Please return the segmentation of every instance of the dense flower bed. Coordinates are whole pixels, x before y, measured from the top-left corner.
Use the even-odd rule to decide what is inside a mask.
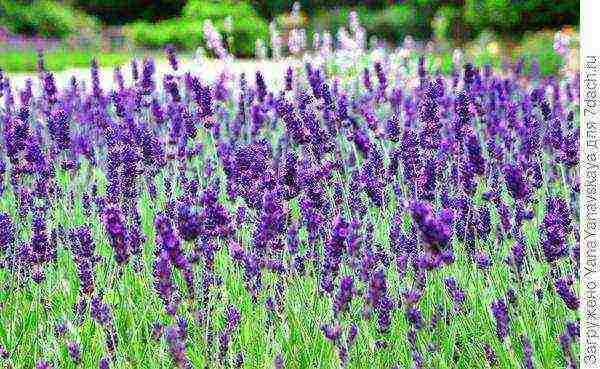
[[[525,74],[520,63],[501,70],[455,65],[450,77],[428,72],[426,55],[414,68],[385,54],[358,73],[336,74],[316,61],[291,65],[278,84],[266,84],[264,74],[232,76],[225,71],[215,82],[180,69],[174,48],[166,50],[173,71],[157,80],[153,59],[132,62],[131,77],[115,71],[115,88],[106,91],[94,62],[89,86],[76,80],[61,90],[40,60],[40,89],[13,90],[7,78],[2,76],[1,147],[0,249],[3,267],[0,271],[0,338],[2,363],[13,367],[62,368],[196,367],[507,368],[577,367],[578,363],[578,224],[579,75],[540,78],[536,72]]]

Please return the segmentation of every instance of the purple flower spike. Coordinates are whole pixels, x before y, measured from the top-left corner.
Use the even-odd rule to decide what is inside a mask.
[[[502,299],[492,302],[491,307],[492,312],[496,321],[496,331],[498,338],[502,341],[508,336],[509,326],[509,319],[508,310],[506,302]]]
[[[2,346],[0,346],[0,358],[4,359],[5,360],[9,358],[10,356],[9,352]]]
[[[533,369],[535,368],[533,360],[533,348],[531,344],[531,342],[527,336],[523,335],[521,338],[521,340],[523,347],[524,358],[523,359],[523,367],[526,369]]]
[[[352,298],[353,293],[354,289],[354,282],[352,276],[344,276],[340,284],[340,288],[334,300],[333,306],[335,314],[338,314],[346,310]]]
[[[529,195],[529,189],[525,180],[524,174],[522,170],[519,166],[510,164],[504,168],[504,173],[505,177],[506,185],[512,197],[516,200],[522,200],[526,199]]]
[[[165,51],[169,63],[174,71],[178,71],[178,63],[176,51],[175,47],[171,44],[170,44],[166,46]]]
[[[99,362],[99,369],[110,369],[110,362],[109,358],[105,357],[102,357]]]
[[[486,360],[490,366],[491,367],[496,367],[500,364],[499,363],[497,356],[494,350],[489,343],[485,343],[484,348],[484,352]]]
[[[126,264],[130,256],[128,246],[126,241],[127,237],[124,218],[120,208],[116,205],[108,205],[103,212],[103,222],[114,252],[114,258],[119,265],[123,265]]]
[[[43,360],[38,361],[35,367],[35,369],[52,369],[53,367],[51,363],[47,361],[42,359]]]
[[[577,310],[580,304],[579,299],[573,291],[571,287],[573,283],[572,279],[568,277],[564,277],[556,280],[554,284],[556,288],[556,290],[559,295],[563,300],[569,309],[573,310]]]
[[[3,254],[12,246],[15,241],[15,226],[9,214],[1,211],[0,216],[0,253]]]
[[[328,325],[330,324],[322,324],[321,328],[326,338],[331,341],[338,341],[340,338],[342,333],[342,329],[340,325],[338,324]]]
[[[80,364],[82,360],[81,354],[80,347],[78,343],[73,341],[69,341],[67,344],[67,350],[70,357],[76,364]]]
[[[277,354],[274,360],[274,368],[277,369],[284,369],[284,359],[282,355],[281,354]]]

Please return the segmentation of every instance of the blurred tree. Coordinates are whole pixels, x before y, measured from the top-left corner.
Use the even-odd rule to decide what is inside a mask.
[[[509,34],[521,34],[526,31],[554,27],[579,24],[579,0],[563,0],[559,1],[549,0],[465,0],[464,15],[466,24],[471,27],[477,33],[487,29]]]
[[[380,9],[388,5],[405,2],[404,1],[382,0],[299,0],[303,12],[311,16],[315,14],[317,10],[321,9],[352,6],[361,6],[373,9]],[[274,19],[277,15],[290,11],[294,2],[289,0],[252,0],[252,4],[256,8],[260,15],[269,19]]]
[[[36,0],[32,1],[28,0],[0,0],[0,25],[5,27],[13,33],[52,38],[63,38],[75,34],[79,34],[86,30],[92,30],[96,29],[98,25],[96,20],[85,13],[77,10],[65,3],[48,0]]]
[[[171,18],[179,15],[187,1],[185,0],[71,0],[74,6],[78,7],[97,17],[104,23],[114,25],[122,24],[136,20],[154,21]]]
[[[550,0],[512,0],[520,9],[523,25],[529,29],[541,29],[547,27],[555,27],[565,25],[579,25],[579,18],[580,0],[562,0],[558,1]]]

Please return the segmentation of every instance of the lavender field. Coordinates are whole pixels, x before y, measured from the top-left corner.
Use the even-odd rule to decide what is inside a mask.
[[[517,62],[497,69],[456,59],[450,75],[438,73],[429,54],[386,51],[351,54],[352,35],[345,35],[341,51],[326,50],[318,58],[288,59],[281,75],[268,68],[252,73],[223,71],[215,79],[181,66],[174,49],[168,48],[169,71],[158,76],[153,59],[133,60],[126,70],[116,68],[113,82],[100,77],[98,63],[92,64],[88,84],[74,77],[67,85],[59,84],[40,59],[39,75],[15,89],[7,75],[1,73],[0,204],[0,368],[577,368],[579,364],[579,174],[579,79],[577,70],[543,78],[536,69]],[[219,56],[219,39],[209,40]]]

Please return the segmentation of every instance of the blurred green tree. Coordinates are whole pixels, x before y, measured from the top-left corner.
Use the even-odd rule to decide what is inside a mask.
[[[100,19],[104,24],[117,25],[127,23],[135,20],[156,21],[170,18],[178,16],[181,12],[187,1],[185,0],[71,0],[73,5],[84,10]]]

